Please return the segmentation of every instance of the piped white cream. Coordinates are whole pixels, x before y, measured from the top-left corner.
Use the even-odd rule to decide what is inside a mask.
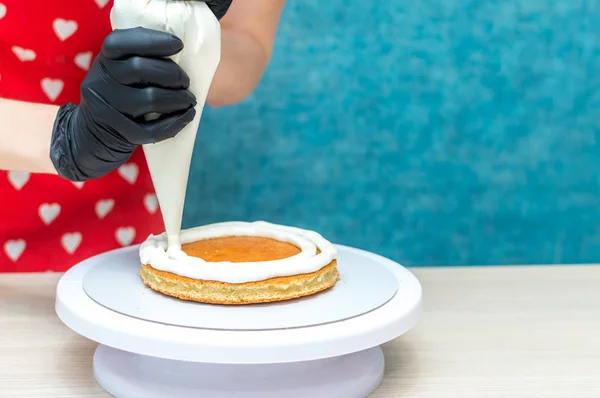
[[[169,246],[168,250],[175,258],[181,255],[180,234],[185,197],[191,160],[197,131],[211,83],[220,60],[221,48],[220,25],[212,12],[204,2],[196,1],[154,0],[115,0],[111,15],[112,29],[123,29],[141,27],[173,33],[183,41],[184,47],[180,53],[172,57],[190,77],[190,90],[197,99],[196,114],[195,119],[173,138],[159,143],[144,146],[144,151],[163,217]]]
[[[158,270],[172,273],[193,279],[217,281],[231,283],[244,283],[264,280],[276,277],[296,275],[316,272],[333,261],[337,256],[337,248],[318,233],[297,228],[289,227],[259,221],[254,223],[240,222],[230,222],[208,225],[181,231],[181,242],[185,244],[207,239],[237,236],[251,236],[268,238],[292,244],[300,248],[301,252],[291,257],[284,259],[260,262],[206,262],[200,258],[189,256],[182,251],[178,255],[174,256],[166,252],[168,244],[166,235],[150,236],[141,246],[139,251],[141,262],[149,265]]]
[[[216,224],[181,231],[181,223],[190,164],[197,131],[209,89],[220,59],[220,25],[206,4],[196,1],[156,0],[115,0],[111,15],[113,29],[123,29],[141,26],[174,34],[184,41],[184,50],[171,58],[182,67],[190,77],[190,90],[197,98],[196,118],[174,138],[160,143],[143,146],[164,221],[166,233],[156,236],[150,236],[141,246],[139,252],[141,262],[156,269],[195,279],[235,283],[253,282],[276,277],[303,274],[317,271],[333,261],[337,255],[337,248],[315,232],[261,222],[250,223],[236,222]],[[289,258],[271,261],[246,263],[216,262],[207,262],[199,258],[189,256],[181,250],[181,245],[199,240],[230,236],[254,236],[270,238],[295,245],[301,249],[300,253]]]

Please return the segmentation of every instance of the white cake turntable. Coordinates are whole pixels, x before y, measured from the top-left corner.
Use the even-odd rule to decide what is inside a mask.
[[[338,263],[341,279],[332,289],[307,298],[280,303],[245,306],[216,306],[182,301],[164,296],[145,287],[137,274],[139,263],[136,247],[117,250],[91,258],[70,269],[58,283],[56,307],[57,314],[68,327],[83,336],[99,343],[93,361],[95,376],[100,386],[117,398],[186,398],[193,397],[226,398],[364,398],[373,392],[383,380],[384,358],[380,345],[400,336],[415,326],[420,311],[422,291],[418,280],[406,269],[392,261],[372,253],[339,245]]]

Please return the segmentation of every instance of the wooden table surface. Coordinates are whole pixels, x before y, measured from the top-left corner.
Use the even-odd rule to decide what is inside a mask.
[[[413,268],[424,287],[424,314],[414,330],[385,346],[387,365],[385,380],[372,398],[429,397],[449,398],[516,397],[547,398],[600,397],[600,266],[575,266],[537,267]],[[88,398],[109,396],[95,384],[91,366],[95,344],[73,333],[58,320],[54,312],[54,293],[59,274],[6,275],[0,275],[0,397]]]

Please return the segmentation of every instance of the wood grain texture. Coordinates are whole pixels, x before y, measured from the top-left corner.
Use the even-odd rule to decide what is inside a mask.
[[[386,379],[372,398],[428,397],[443,398],[519,397],[535,398],[600,397],[600,266],[550,267],[421,268],[413,270],[422,282],[424,289],[424,313],[417,327],[406,335],[385,346],[387,366]],[[0,398],[23,398],[41,397],[54,398],[109,397],[96,385],[92,374],[91,361],[95,344],[73,333],[58,320],[54,312],[54,293],[59,274],[7,275],[0,275]]]

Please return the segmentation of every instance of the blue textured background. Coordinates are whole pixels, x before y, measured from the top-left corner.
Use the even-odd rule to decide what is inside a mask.
[[[207,110],[197,143],[185,214],[185,226],[217,221],[261,219],[318,230],[331,240],[375,251],[408,265],[427,265],[600,262],[600,133],[600,0],[431,0],[407,1],[289,0],[284,14],[272,64],[254,95],[239,106]]]

